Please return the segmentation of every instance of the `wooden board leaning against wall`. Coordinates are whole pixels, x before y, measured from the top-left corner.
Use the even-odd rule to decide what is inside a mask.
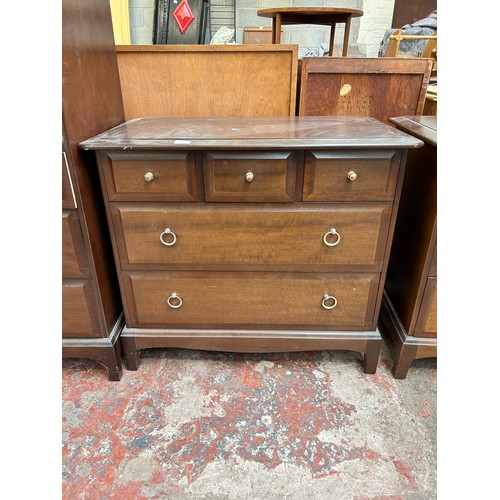
[[[147,116],[295,116],[297,81],[298,45],[293,45],[219,45],[129,45],[116,47],[126,120]]]

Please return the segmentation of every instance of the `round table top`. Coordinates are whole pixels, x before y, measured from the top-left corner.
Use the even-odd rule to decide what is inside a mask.
[[[333,15],[338,14],[340,15],[351,14],[351,17],[359,17],[363,15],[363,10],[348,8],[338,7],[340,8],[332,7],[279,7],[275,8],[259,9],[256,14],[263,17],[268,17],[272,18],[279,14],[288,14],[304,16],[305,17],[310,16]]]

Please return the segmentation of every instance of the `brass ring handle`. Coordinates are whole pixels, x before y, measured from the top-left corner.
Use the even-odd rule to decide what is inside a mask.
[[[326,294],[325,294],[322,301],[322,307],[328,310],[330,310],[336,307],[337,303],[337,299],[333,296]],[[326,303],[330,301],[333,301],[333,303],[329,304]]]
[[[155,178],[153,173],[151,172],[146,172],[144,175],[144,179],[146,182],[150,182]]]
[[[168,297],[167,302],[167,304],[172,308],[176,309],[181,307],[183,303],[183,302],[180,296],[179,296],[174,292]]]
[[[347,177],[349,181],[354,182],[357,178],[357,173],[355,171],[351,170],[347,173]]]
[[[253,172],[250,171],[246,173],[245,178],[247,182],[252,182],[254,178],[254,176]]]
[[[340,241],[340,235],[336,230],[335,228],[331,228],[327,233],[325,233],[323,240],[326,245],[332,247],[337,245]],[[334,235],[336,236],[336,240],[332,242],[331,243],[328,239],[329,235]]]
[[[177,239],[177,238],[174,232],[169,229],[171,228],[165,228],[165,230],[161,233],[160,237],[160,241],[166,246],[172,246],[176,243]],[[167,236],[167,235],[171,235],[172,239],[168,241],[163,238]]]

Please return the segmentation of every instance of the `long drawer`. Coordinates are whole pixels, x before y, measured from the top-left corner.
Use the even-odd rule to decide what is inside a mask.
[[[376,272],[381,270],[392,205],[388,203],[328,204],[278,206],[274,204],[201,204],[197,205],[116,203],[111,205],[122,268],[128,270],[159,270],[163,269],[206,270],[298,270]]]
[[[297,328],[318,328],[328,330],[367,330],[372,322],[379,280],[379,274],[304,273],[231,272],[136,272],[123,274],[126,300],[127,324],[132,327],[168,328],[183,327],[216,328],[248,327]]]

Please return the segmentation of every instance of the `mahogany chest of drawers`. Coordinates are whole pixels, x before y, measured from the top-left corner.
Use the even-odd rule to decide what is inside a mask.
[[[95,150],[127,323],[120,337],[128,369],[138,369],[138,350],[150,347],[173,347],[242,352],[274,352],[335,349],[363,352],[365,372],[375,373],[381,342],[377,325],[407,149],[422,146],[422,142],[374,119],[361,117],[195,118],[152,117],[129,121],[79,144],[82,149]]]
[[[397,128],[424,141],[424,147],[409,152],[402,192],[400,207],[397,219],[381,311],[381,319],[393,339],[395,346],[395,361],[393,367],[393,373],[396,378],[405,378],[414,359],[437,356],[437,116],[403,116],[389,119]]]

